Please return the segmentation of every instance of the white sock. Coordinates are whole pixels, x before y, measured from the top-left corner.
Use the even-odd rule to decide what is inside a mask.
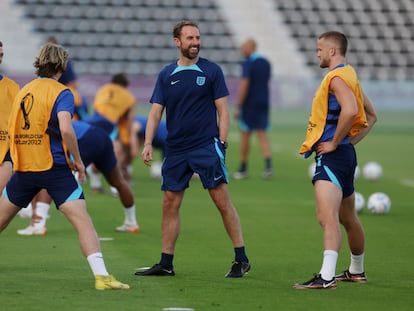
[[[126,171],[130,174],[132,175],[133,173],[133,167],[130,163],[127,167]]]
[[[118,196],[119,194],[118,190],[116,190],[118,189],[112,186],[110,186],[110,191],[113,196]]]
[[[33,212],[32,203],[29,203],[26,208],[26,210],[29,212],[27,213],[32,213]]]
[[[32,218],[33,211],[32,206],[32,205],[33,204],[29,203],[26,208],[21,208],[18,214],[20,217],[25,218]]]
[[[50,207],[50,204],[42,202],[37,202],[36,205],[36,214],[38,217],[39,218],[35,221],[34,226],[35,227],[40,229],[46,226],[46,221],[48,216],[48,212]]]
[[[348,271],[352,274],[359,274],[364,272],[364,253],[363,253],[360,255],[353,255],[351,252],[351,261]]]
[[[88,262],[94,275],[101,275],[108,276],[109,274],[106,269],[102,253],[98,252],[96,253],[94,253],[88,256],[87,257]]]
[[[92,167],[93,166],[89,165],[86,170],[90,181],[90,187],[96,189],[102,188],[101,175],[99,172],[97,173],[94,172]]]
[[[333,250],[325,250],[323,254],[323,263],[320,272],[321,276],[324,280],[329,281],[333,279],[335,275],[335,272],[338,255],[338,252],[337,252]]]
[[[136,218],[135,205],[132,205],[132,206],[128,208],[124,207],[125,220],[125,224],[126,223],[133,225],[137,224]]]

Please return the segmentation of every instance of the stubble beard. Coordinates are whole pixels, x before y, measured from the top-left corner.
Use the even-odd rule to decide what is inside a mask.
[[[200,46],[198,45],[196,46],[190,46],[189,48],[185,49],[181,49],[181,52],[183,56],[191,60],[196,59],[198,56],[200,50]],[[197,49],[197,51],[195,52],[191,52],[192,47],[193,48],[196,47]]]

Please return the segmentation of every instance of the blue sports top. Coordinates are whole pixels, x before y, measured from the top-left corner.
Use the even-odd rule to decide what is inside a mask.
[[[77,79],[76,74],[74,70],[73,65],[71,60],[70,59],[67,63],[67,66],[65,71],[61,76],[58,81],[63,84],[66,85],[71,82]]]
[[[328,98],[328,111],[326,124],[322,135],[318,142],[332,141],[337,128],[337,124],[341,110],[341,107],[335,95],[329,93]],[[349,136],[347,135],[339,144],[349,144]],[[341,67],[347,66],[347,64],[340,64],[331,70]]]
[[[150,102],[160,104],[164,106],[166,110],[167,137],[165,155],[184,153],[193,149],[199,148],[210,143],[214,137],[218,137],[219,133],[217,121],[217,111],[215,105],[215,100],[229,95],[222,70],[218,65],[200,57],[196,64],[189,66],[178,66],[177,63],[173,63],[163,68],[158,77]]]
[[[90,128],[92,126],[88,123],[83,121],[73,120],[72,123],[74,129],[75,135],[76,133],[77,140],[80,140],[87,132]]]
[[[53,122],[49,122],[48,130],[52,133],[58,134],[56,135],[50,135],[50,140],[51,150],[53,157],[55,165],[67,165],[67,161],[65,157],[62,145],[61,140],[56,138],[60,136],[60,130],[58,127],[58,122],[57,113],[63,111],[67,111],[73,115],[74,111],[74,100],[72,92],[68,88],[60,93],[56,100],[55,104],[51,113],[50,119],[55,121]]]
[[[156,146],[163,146],[165,143],[167,135],[167,131],[166,124],[165,120],[161,120],[156,133],[153,140],[153,145]],[[138,133],[139,138],[145,138],[146,126],[148,120],[149,119],[145,116],[136,115],[135,120],[141,124],[141,127]]]
[[[248,92],[245,99],[243,103],[243,109],[246,109],[248,113],[254,113],[259,107],[263,108],[267,108],[269,104],[269,82],[271,78],[271,66],[268,60],[258,53],[253,53],[242,62],[242,77],[249,79],[249,87]]]

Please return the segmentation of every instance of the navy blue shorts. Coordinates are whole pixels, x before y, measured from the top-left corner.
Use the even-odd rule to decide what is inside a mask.
[[[241,131],[247,132],[251,132],[257,130],[262,130],[266,131],[270,130],[271,127],[268,120],[268,116],[267,115],[263,115],[263,116],[254,122],[248,122],[244,120],[240,120],[239,127]]]
[[[114,151],[113,144],[110,138],[106,132],[99,128],[90,128],[85,134],[78,142],[81,157],[84,164],[86,168],[90,163],[94,163],[97,169],[104,174],[106,174],[110,172],[116,167],[117,163],[116,157]]]
[[[247,106],[242,108],[241,116],[240,121],[240,130],[250,132],[256,130],[266,130],[270,129],[269,107],[266,103],[260,102],[254,102],[256,103],[251,103]]]
[[[211,144],[182,154],[169,156],[164,159],[162,169],[162,181],[161,190],[166,191],[181,191],[188,188],[190,179],[192,178],[194,172],[198,174],[205,189],[212,189],[223,183],[228,183],[228,172],[225,163],[225,151],[222,144],[216,139]]]
[[[50,170],[42,172],[16,172],[14,173],[3,191],[3,195],[11,202],[18,207],[23,208],[29,204],[33,198],[41,189],[45,188],[54,201],[57,208],[64,203],[71,200],[84,199],[84,196],[82,188],[73,175],[69,167],[63,166],[59,167],[54,167]]]
[[[317,180],[325,180],[330,181],[336,185],[343,193],[343,197],[349,197],[354,191],[354,175],[357,163],[356,153],[353,144],[342,144],[344,145],[339,145],[335,151],[315,157],[316,167],[312,180],[313,184]]]

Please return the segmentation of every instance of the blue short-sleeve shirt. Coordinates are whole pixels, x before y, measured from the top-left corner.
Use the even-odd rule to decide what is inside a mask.
[[[73,95],[71,91],[67,89],[61,92],[57,98],[54,106],[52,110],[50,119],[56,122],[49,122],[48,130],[52,133],[56,133],[56,135],[51,135],[50,138],[51,150],[53,157],[55,165],[67,165],[67,161],[65,155],[62,144],[61,139],[57,139],[57,137],[60,137],[60,130],[58,127],[58,121],[57,114],[62,111],[66,111],[73,115],[74,111],[74,100]]]
[[[167,66],[160,72],[157,80],[150,102],[160,104],[164,106],[166,110],[166,120],[168,133],[166,143],[166,155],[183,153],[190,150],[206,145],[211,142],[214,137],[218,137],[217,112],[215,105],[215,100],[229,95],[222,70],[218,65],[200,57],[196,64],[189,66],[178,66],[176,62]]]

